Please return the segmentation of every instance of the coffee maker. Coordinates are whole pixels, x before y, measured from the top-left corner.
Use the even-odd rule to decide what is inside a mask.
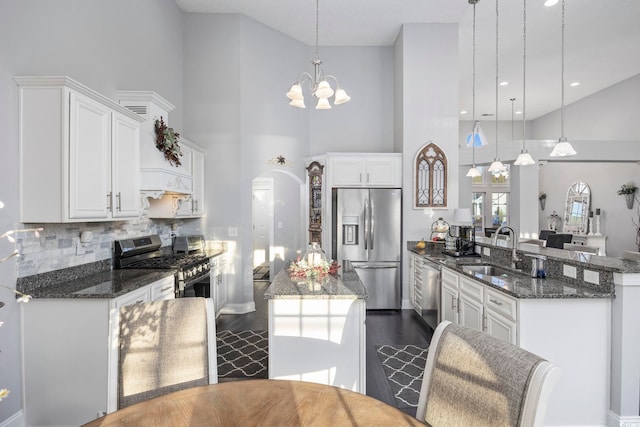
[[[475,231],[473,226],[451,225],[447,234],[445,241],[445,253],[449,255],[458,257],[463,256],[471,256],[475,255]]]

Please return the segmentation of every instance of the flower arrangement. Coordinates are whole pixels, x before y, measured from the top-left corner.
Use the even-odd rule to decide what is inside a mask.
[[[618,195],[623,195],[634,194],[638,188],[632,182],[628,182],[630,183],[623,184],[617,192]]]
[[[289,274],[292,279],[317,279],[326,276],[330,270],[330,266],[328,262],[324,260],[313,266],[310,266],[305,260],[299,257],[294,261],[292,261],[288,269]]]
[[[174,131],[174,129],[167,126],[162,117],[160,119],[156,119],[155,123],[156,145],[159,151],[163,152],[165,159],[173,166],[181,166],[181,159],[182,153],[178,141],[180,134]]]

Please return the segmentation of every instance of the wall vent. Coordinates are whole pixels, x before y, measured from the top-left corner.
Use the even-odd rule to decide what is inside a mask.
[[[127,105],[126,107],[133,112],[139,115],[145,116],[148,112],[148,107],[145,105]]]

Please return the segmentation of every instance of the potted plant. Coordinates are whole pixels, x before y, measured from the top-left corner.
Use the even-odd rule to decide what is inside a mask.
[[[638,188],[633,182],[630,182],[625,184],[621,185],[621,188],[617,192],[618,195],[624,195],[626,199],[627,208],[632,210],[635,198],[635,194]]]
[[[539,193],[538,199],[539,199],[541,210],[543,210],[544,211],[546,203],[546,197],[547,197],[546,193],[542,193]]]

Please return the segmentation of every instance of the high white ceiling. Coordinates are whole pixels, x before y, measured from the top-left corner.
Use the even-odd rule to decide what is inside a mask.
[[[640,0],[567,0],[565,11],[565,105],[640,73]],[[472,6],[465,0],[319,0],[319,51],[322,58],[322,46],[389,46],[393,44],[403,23],[459,23],[460,81],[460,109],[469,111],[461,119],[472,119]],[[543,7],[544,0],[527,0],[526,118],[534,119],[561,107],[561,1],[553,7]],[[210,13],[240,13],[311,46],[315,45],[316,2],[312,0],[173,0],[185,12]],[[499,80],[510,82],[498,90],[499,120],[511,120],[511,98],[516,98],[514,105],[517,112],[522,109],[523,88],[523,30],[524,0],[501,0],[499,4],[499,63]],[[480,0],[476,6],[476,119],[484,114],[494,115],[496,107],[496,0]],[[580,82],[580,86],[570,87],[574,81]],[[349,83],[340,81],[348,91]]]

